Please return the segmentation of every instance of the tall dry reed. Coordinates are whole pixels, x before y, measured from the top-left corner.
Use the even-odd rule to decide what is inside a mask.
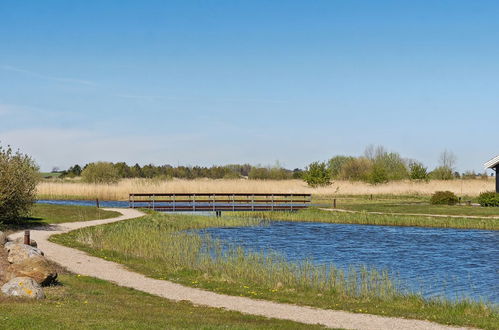
[[[125,179],[116,184],[89,184],[78,182],[51,182],[43,181],[38,185],[37,192],[39,197],[54,199],[67,199],[71,198],[88,199],[98,198],[105,200],[127,200],[129,193],[207,193],[211,192],[224,193],[310,193],[317,196],[382,194],[387,195],[429,195],[439,190],[449,190],[459,195],[476,196],[482,192],[494,190],[494,180],[461,180],[439,181],[435,180],[428,182],[398,181],[377,185],[373,185],[361,182],[335,181],[331,186],[315,188],[308,187],[306,183],[300,180],[257,180],[235,179],[222,179],[218,180],[208,179],[185,180],[181,179],[166,180],[144,179]]]

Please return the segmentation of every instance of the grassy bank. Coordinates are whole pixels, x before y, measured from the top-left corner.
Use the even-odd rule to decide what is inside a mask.
[[[73,275],[61,275],[59,278],[61,285],[45,288],[47,299],[38,301],[8,298],[0,296],[0,317],[2,328],[9,329],[162,329],[260,329],[264,328],[273,329],[318,329],[322,327],[241,314],[220,309],[195,306],[186,302],[174,302],[134,290],[117,286],[108,282],[89,277]]]
[[[81,229],[52,238],[55,242],[84,250],[94,255],[119,262],[134,270],[159,279],[166,279],[187,285],[223,293],[332,309],[338,309],[356,312],[430,320],[441,323],[492,328],[499,322],[499,317],[496,309],[484,304],[466,301],[454,302],[446,300],[427,300],[418,295],[401,292],[394,281],[388,277],[386,272],[364,268],[344,272],[333,267],[319,267],[307,262],[299,264],[286,262],[280,255],[249,254],[237,247],[224,252],[220,243],[209,238],[185,231],[194,228],[251,225],[257,220],[246,218],[211,218],[199,216],[163,214],[152,214],[142,218],[101,226]]]
[[[112,218],[122,215],[118,212],[112,211],[108,211],[94,207],[86,206],[58,205],[46,204],[34,204],[30,216],[17,223],[2,223],[0,229],[8,230],[14,230],[59,223],[85,221],[91,220]]]
[[[449,190],[460,196],[476,196],[484,191],[494,190],[494,180],[449,180],[445,181],[433,180],[429,182],[400,181],[390,182],[385,184],[373,185],[362,182],[335,181],[329,186],[325,187],[311,188],[301,180],[258,180],[236,179],[197,179],[193,180],[177,179],[170,180],[148,179],[124,179],[116,184],[86,184],[76,180],[64,181],[42,181],[37,188],[38,198],[57,199],[93,199],[98,198],[102,200],[127,200],[130,192],[163,193],[175,192],[180,193],[198,193],[207,192],[230,193],[309,193],[319,197],[327,197],[351,195],[381,195],[400,196],[405,195],[428,196],[439,190]]]
[[[352,224],[373,225],[398,226],[428,227],[443,228],[474,229],[499,230],[499,219],[456,218],[446,217],[436,217],[397,215],[390,215],[370,214],[365,212],[357,213],[351,213],[331,211],[327,211],[314,208],[310,208],[296,212],[238,212],[230,213],[230,217],[243,218],[253,218],[265,220],[307,221],[318,222]]]
[[[423,196],[401,196],[398,198],[387,196],[373,196],[373,200],[368,196],[346,196],[338,198],[336,202],[337,208],[358,211],[374,212],[393,213],[432,214],[445,215],[472,216],[499,216],[499,208],[495,207],[485,207],[461,205],[433,205],[429,203],[429,197]],[[332,205],[331,200],[317,199],[318,202],[327,203],[328,207]],[[474,201],[474,198],[466,196],[462,198],[463,204],[467,201]]]

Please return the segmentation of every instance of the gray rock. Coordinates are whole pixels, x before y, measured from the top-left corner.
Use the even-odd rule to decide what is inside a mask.
[[[7,237],[4,232],[0,231],[0,245],[4,245],[7,241]]]
[[[40,285],[36,281],[31,278],[27,277],[17,277],[12,279],[8,282],[3,285],[1,289],[2,293],[8,296],[26,297],[36,299],[41,299],[45,298],[44,292]]]
[[[14,243],[10,244],[10,242],[5,245],[5,248],[8,252],[8,256],[7,260],[11,263],[17,264],[22,262],[26,259],[34,257],[43,256],[43,252],[39,249],[28,245]]]

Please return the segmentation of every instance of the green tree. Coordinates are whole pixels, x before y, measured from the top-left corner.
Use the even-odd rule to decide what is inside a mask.
[[[28,156],[18,151],[14,152],[10,147],[3,149],[0,145],[0,221],[15,222],[20,221],[22,217],[28,214],[36,198],[36,187],[39,179],[38,168],[34,161]]]
[[[325,162],[312,162],[306,169],[302,176],[305,182],[311,187],[324,186],[330,185],[331,175]]]
[[[331,174],[331,178],[335,179],[339,178],[343,165],[348,162],[355,158],[350,156],[345,156],[337,155],[339,156],[335,156],[328,161],[328,170],[329,170]]]
[[[114,183],[119,182],[120,176],[117,170],[112,163],[108,162],[97,162],[95,163],[91,163],[86,166],[82,172],[81,176],[83,181],[89,183]]]
[[[409,165],[410,171],[409,175],[411,180],[423,180],[427,181],[428,180],[428,176],[427,169],[422,163],[416,161],[412,161]]]
[[[377,184],[384,183],[388,182],[388,174],[386,169],[382,164],[378,163],[375,162],[372,167],[369,176],[369,182],[373,184]]]
[[[373,166],[373,161],[367,158],[363,157],[355,158],[348,161],[343,165],[339,176],[341,179],[355,181],[369,181],[370,174],[372,170]]]

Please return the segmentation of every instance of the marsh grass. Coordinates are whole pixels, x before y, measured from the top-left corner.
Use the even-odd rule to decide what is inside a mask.
[[[273,220],[298,221],[352,224],[371,225],[394,226],[428,227],[443,228],[474,229],[493,230],[499,230],[499,219],[495,218],[477,218],[437,217],[398,215],[393,215],[373,214],[365,212],[351,213],[320,210],[316,208],[311,208],[293,212],[227,212],[228,216],[236,218],[250,218],[264,220],[268,221]]]
[[[226,247],[223,243],[203,234],[196,233],[192,230],[210,227],[258,225],[261,221],[253,218],[239,218],[227,217],[217,218],[188,215],[166,214],[150,214],[142,218],[95,227],[86,228],[53,237],[54,242],[82,249],[94,255],[119,262],[134,270],[159,279],[167,279],[186,285],[203,288],[217,292],[333,309],[342,309],[358,312],[426,319],[439,322],[492,328],[499,321],[496,310],[489,305],[466,300],[452,301],[443,298],[428,300],[419,295],[403,291],[387,272],[365,267],[351,268],[346,272],[331,265],[318,267],[309,261],[290,263],[278,254],[267,251],[259,253],[249,252],[237,246]]]
[[[478,196],[481,192],[494,190],[494,180],[450,180],[446,181],[434,180],[427,182],[418,182],[406,180],[389,182],[385,184],[373,185],[364,182],[336,181],[326,187],[310,188],[303,180],[258,180],[236,179],[197,179],[193,180],[177,179],[168,180],[152,179],[124,179],[116,184],[89,184],[80,182],[76,180],[54,181],[42,181],[37,188],[38,198],[55,199],[91,199],[98,198],[104,200],[128,200],[128,193],[169,193],[173,192],[180,193],[208,193],[212,192],[223,193],[310,193],[316,196],[360,195],[388,195],[392,196],[409,195],[417,195],[428,196],[439,190],[449,190],[460,196]]]

